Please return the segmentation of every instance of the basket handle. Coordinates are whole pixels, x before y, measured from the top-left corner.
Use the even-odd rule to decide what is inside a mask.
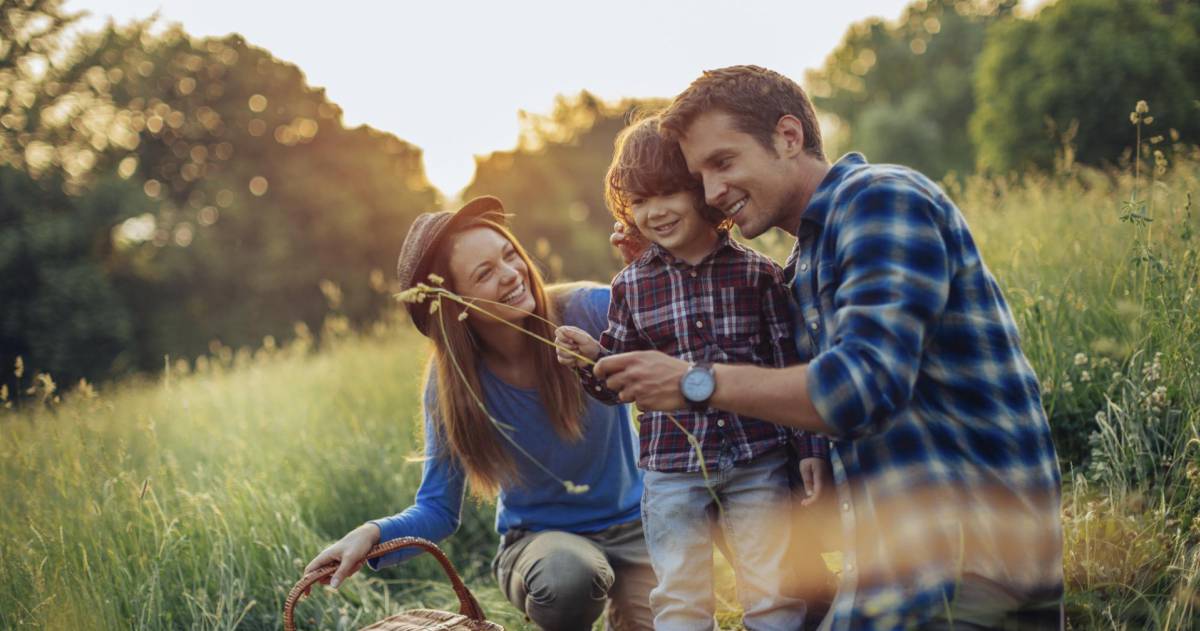
[[[417,537],[402,537],[374,546],[367,554],[363,561],[376,558],[406,547],[418,547],[431,554],[441,565],[451,582],[460,604],[459,613],[473,620],[482,621],[486,620],[482,607],[460,577],[449,560],[437,545],[425,539]],[[304,596],[307,589],[321,579],[334,573],[339,566],[339,562],[335,561],[304,575],[294,586],[287,597],[284,609],[284,631],[296,631],[294,620],[294,607]]]

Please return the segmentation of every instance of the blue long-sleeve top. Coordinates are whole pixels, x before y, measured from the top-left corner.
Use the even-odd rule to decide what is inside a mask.
[[[512,386],[494,375],[481,360],[477,366],[485,403],[493,418],[512,428],[506,432],[532,457],[559,478],[590,487],[585,493],[571,494],[560,483],[512,447],[508,447],[517,466],[520,483],[500,489],[497,501],[496,530],[502,535],[512,528],[533,531],[556,530],[579,533],[594,532],[639,518],[643,474],[637,469],[638,439],[626,405],[608,406],[585,396],[584,432],[581,441],[564,441],[553,429],[537,390]],[[439,439],[434,370],[425,386],[425,457],[422,481],[412,506],[395,515],[371,521],[381,529],[380,543],[404,536],[417,536],[437,542],[453,534],[458,529],[465,490],[465,474],[461,464]],[[597,338],[607,325],[609,287],[587,286],[570,290],[563,300],[562,323],[578,326]],[[414,550],[404,550],[370,561],[373,570],[396,564],[418,553]]]

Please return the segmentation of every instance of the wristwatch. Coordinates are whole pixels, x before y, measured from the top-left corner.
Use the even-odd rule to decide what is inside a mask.
[[[708,362],[699,362],[693,364],[682,377],[680,383],[681,392],[690,410],[701,412],[708,410],[708,404],[715,390],[715,374],[712,364]]]

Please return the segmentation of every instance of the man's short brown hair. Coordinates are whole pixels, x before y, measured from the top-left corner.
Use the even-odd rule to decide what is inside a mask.
[[[741,65],[706,71],[678,96],[661,115],[661,128],[666,136],[679,140],[698,116],[709,111],[722,111],[732,116],[738,129],[756,138],[765,149],[774,153],[773,136],[779,119],[785,115],[793,115],[801,122],[804,135],[804,151],[810,155],[825,162],[820,130],[812,104],[803,89],[794,81],[776,72],[754,65]]]
[[[631,208],[633,199],[674,194],[683,191],[690,192],[695,207],[703,218],[719,230],[728,230],[732,223],[724,214],[705,203],[702,184],[691,175],[677,142],[666,137],[660,131],[660,118],[655,114],[634,121],[619,133],[615,141],[613,158],[605,178],[605,201],[612,215],[627,227],[636,229]]]

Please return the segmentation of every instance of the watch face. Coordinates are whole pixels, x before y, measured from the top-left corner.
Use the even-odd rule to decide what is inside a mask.
[[[692,368],[684,377],[681,384],[682,395],[689,401],[698,402],[707,401],[711,396],[716,385],[711,373],[707,370],[700,368]]]

